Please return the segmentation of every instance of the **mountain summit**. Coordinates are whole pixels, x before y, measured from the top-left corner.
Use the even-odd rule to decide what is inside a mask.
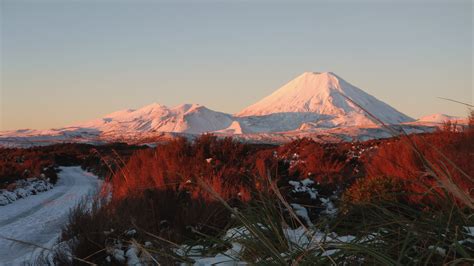
[[[349,125],[351,126],[373,124],[373,122],[367,114],[357,106],[354,102],[361,106],[369,112],[373,114],[386,123],[391,124],[397,124],[405,122],[413,121],[413,119],[399,112],[390,106],[372,96],[347,82],[332,72],[305,72],[270,95],[258,102],[246,108],[237,114],[238,117],[259,116],[263,116],[280,113],[315,113],[332,117],[334,126],[343,125]]]

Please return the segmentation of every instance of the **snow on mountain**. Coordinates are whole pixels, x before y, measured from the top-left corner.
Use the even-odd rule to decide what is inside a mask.
[[[171,108],[155,103],[136,110],[129,109],[112,113],[101,118],[73,126],[74,127],[95,129],[100,131],[105,134],[113,134],[157,132],[173,132],[195,134],[199,134],[219,130],[228,127],[232,124],[233,120],[231,116],[227,114],[213,111],[199,104],[185,104],[177,106]]]
[[[363,107],[369,112],[375,115],[381,120],[388,124],[397,124],[414,120],[399,112],[393,108],[358,88],[352,85],[333,73],[329,72],[320,73],[310,72],[305,72],[270,95],[258,102],[246,108],[237,114],[238,117],[261,116],[280,113],[291,114],[301,114],[308,113],[325,115],[330,117],[325,122],[325,126],[352,126],[375,125],[374,121],[362,110],[353,103],[354,102]],[[353,102],[347,99],[344,95],[351,99]]]
[[[242,129],[241,124],[237,121],[233,121],[231,125],[230,126],[226,128],[221,130],[215,131],[215,133],[221,133],[234,135],[232,134],[242,134],[244,133]]]
[[[388,124],[401,124],[411,132],[421,132],[437,127],[431,123],[419,121],[440,121],[450,117],[442,115],[423,118],[416,122],[412,119],[372,96],[350,84],[332,72],[317,73],[305,72],[267,97],[243,110],[234,116],[211,110],[199,104],[186,104],[170,107],[155,103],[138,109],[127,109],[108,114],[101,118],[57,129],[45,130],[21,130],[0,132],[0,146],[6,146],[20,144],[25,146],[44,145],[61,142],[101,143],[111,141],[122,141],[134,143],[163,141],[180,136],[192,138],[196,135],[209,132],[222,136],[233,136],[240,140],[259,142],[283,142],[303,136],[328,141],[336,139],[346,140],[375,138],[388,136],[367,113],[359,108],[356,103]]]
[[[323,115],[315,113],[301,113],[296,112],[292,113],[277,113],[259,116],[255,116],[235,117],[236,120],[239,121],[243,133],[273,133],[278,132],[282,133],[290,131],[298,130],[302,124],[309,122],[319,123],[323,127],[328,127],[332,126],[324,122],[331,117]]]
[[[457,121],[464,120],[465,118],[447,115],[445,114],[431,114],[433,115],[424,116],[418,119],[417,122],[422,122],[439,123],[443,123],[449,121]]]

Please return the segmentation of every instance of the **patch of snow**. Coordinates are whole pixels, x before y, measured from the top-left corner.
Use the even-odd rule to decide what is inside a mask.
[[[139,266],[143,265],[138,255],[138,253],[139,253],[137,248],[135,245],[131,245],[127,251],[126,251],[125,255],[127,259],[127,265],[130,266]]]
[[[466,227],[462,227],[466,230],[468,236],[474,237],[474,226],[468,227],[469,226],[464,226]]]
[[[447,256],[446,255],[446,249],[440,247],[430,246],[429,245],[428,249],[436,251],[437,254],[443,257]]]
[[[125,232],[126,235],[131,237],[132,236],[136,235],[137,233],[138,232],[134,229],[132,229]]]
[[[310,186],[314,184],[314,181],[311,180],[307,178],[301,181],[289,181],[289,184],[294,187],[292,191],[296,193],[308,193],[311,199],[316,199],[318,194],[317,190],[314,188],[308,186]]]
[[[325,210],[322,211],[322,213],[327,215],[331,217],[335,217],[336,213],[337,215],[338,210],[335,206],[333,202],[328,198],[321,198],[323,197],[319,198],[319,199],[324,207],[325,207]]]
[[[47,191],[53,188],[53,185],[46,180],[40,180],[36,178],[29,178],[25,180],[18,180],[16,183],[16,188],[12,191],[4,190],[0,190],[0,206],[4,206],[8,204],[12,203],[20,199],[25,198],[32,195],[36,195],[38,193]]]
[[[10,203],[10,201],[7,197],[2,194],[0,194],[0,206],[2,206],[6,205]]]
[[[13,192],[7,191],[9,190],[3,190],[5,191],[1,191],[1,193],[5,198],[9,200],[9,203],[11,203],[17,200],[18,198],[17,194]]]
[[[302,218],[310,228],[314,226],[310,218],[309,218],[307,209],[299,204],[292,203],[291,206],[294,210],[295,214]]]
[[[116,248],[114,248],[111,252],[111,254],[115,260],[121,263],[125,263],[126,261],[125,252],[123,250]]]
[[[318,256],[330,256],[338,252],[337,245],[343,243],[349,243],[359,241],[356,237],[351,235],[339,236],[335,233],[325,233],[318,230],[309,229],[309,230],[300,227],[295,229],[287,228],[282,228],[285,237],[289,244],[289,252],[291,253],[291,250],[299,251],[303,249],[313,250]],[[198,252],[203,250],[202,246],[191,247],[187,246],[182,246],[181,250],[193,250],[192,254],[192,258],[196,260],[194,265],[221,265],[222,262],[225,265],[246,265],[246,263],[240,261],[239,258],[244,250],[242,246],[239,242],[242,239],[247,239],[252,237],[248,230],[244,227],[235,228],[229,229],[223,238],[223,240],[230,241],[233,247],[224,252],[217,254],[214,256],[203,256],[203,254]],[[284,257],[291,255],[283,252],[281,255]],[[321,244],[325,244],[326,249],[321,249]],[[180,255],[189,254],[189,252],[181,252]]]

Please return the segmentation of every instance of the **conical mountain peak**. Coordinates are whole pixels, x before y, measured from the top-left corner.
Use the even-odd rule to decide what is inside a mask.
[[[332,72],[305,72],[289,82],[275,92],[256,103],[246,108],[236,115],[240,117],[253,116],[262,116],[280,113],[313,113],[331,116],[335,118],[342,124],[369,124],[374,123],[365,112],[356,105],[362,106],[368,111],[379,116],[382,121],[392,124],[411,121],[412,119],[351,84]],[[349,121],[344,121],[345,117]],[[357,116],[357,120],[353,118]]]

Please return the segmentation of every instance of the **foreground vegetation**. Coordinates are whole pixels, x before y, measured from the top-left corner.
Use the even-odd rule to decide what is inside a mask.
[[[100,197],[86,201],[71,211],[70,222],[63,230],[60,242],[52,257],[39,259],[37,264],[46,264],[51,258],[59,265],[122,265],[138,263],[167,265],[200,263],[205,264],[229,261],[241,261],[253,264],[293,264],[297,265],[332,264],[378,264],[389,265],[450,264],[471,265],[474,261],[474,166],[473,162],[474,140],[474,120],[472,114],[469,126],[461,130],[457,125],[446,124],[443,130],[432,133],[353,143],[318,143],[308,139],[301,139],[281,146],[250,144],[204,135],[192,141],[183,138],[160,144],[156,147],[134,146],[119,143],[102,146],[79,144],[65,144],[25,149],[0,149],[0,189],[9,189],[22,179],[43,175],[54,183],[58,166],[80,165],[107,181]]]
[[[113,192],[111,201],[96,200],[93,207],[79,206],[71,214],[71,223],[63,230],[62,241],[69,246],[69,252],[58,252],[54,258],[58,264],[82,264],[76,257],[92,263],[116,265],[137,262],[168,265],[182,263],[228,261],[244,261],[254,264],[394,264],[472,264],[474,251],[473,188],[474,165],[471,160],[474,143],[472,126],[461,132],[454,127],[436,133],[356,143],[323,144],[304,139],[281,146],[251,145],[205,135],[192,142],[180,139],[156,147],[135,152],[121,168],[114,170],[108,181]]]

